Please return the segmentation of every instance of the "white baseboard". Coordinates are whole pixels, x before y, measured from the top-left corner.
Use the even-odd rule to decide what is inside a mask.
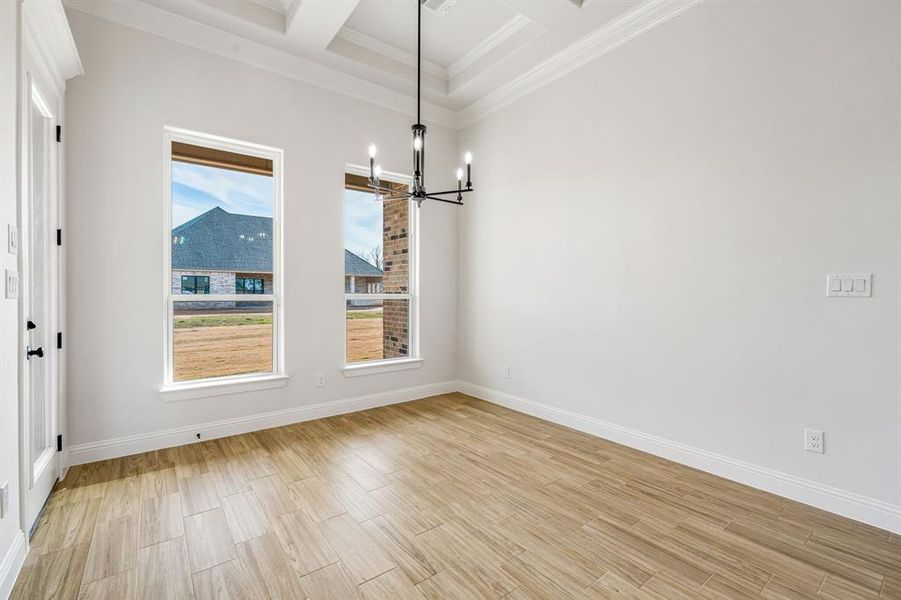
[[[449,381],[367,395],[236,418],[217,421],[70,446],[68,450],[68,465],[76,465],[125,456],[155,450],[183,445],[305,421],[354,412],[456,391],[458,382]],[[201,433],[201,441],[195,436]]]
[[[4,600],[8,599],[11,593],[16,580],[24,563],[28,548],[24,532],[19,529],[12,544],[0,563],[0,597]]]
[[[458,389],[462,393],[612,441],[781,496],[896,533],[901,533],[901,506],[896,505],[736,459],[611,423],[467,382],[459,382]]]

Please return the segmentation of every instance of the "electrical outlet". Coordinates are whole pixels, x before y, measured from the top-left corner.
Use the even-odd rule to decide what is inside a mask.
[[[503,376],[506,380],[510,378],[510,365],[509,367],[508,365],[503,367]]]
[[[19,277],[17,271],[7,269],[5,272],[5,297],[8,299],[15,299],[19,297]]]
[[[804,431],[804,447],[807,452],[824,453],[824,434],[822,430],[806,429]]]
[[[3,518],[6,514],[8,510],[8,482],[4,482],[0,488],[0,518]]]
[[[320,388],[325,387],[326,385],[326,375],[323,373],[318,373],[316,376],[316,386]]]

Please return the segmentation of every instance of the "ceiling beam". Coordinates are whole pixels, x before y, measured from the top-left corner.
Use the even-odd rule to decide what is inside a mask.
[[[332,0],[325,2],[318,0],[290,0],[286,13],[286,36],[300,47],[307,50],[324,51],[336,36],[358,4],[360,0]]]

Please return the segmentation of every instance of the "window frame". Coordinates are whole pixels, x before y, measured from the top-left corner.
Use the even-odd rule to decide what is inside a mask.
[[[164,401],[174,401],[223,394],[281,387],[286,384],[285,366],[283,245],[284,153],[281,149],[206,133],[166,126],[163,129],[163,241],[163,332],[164,336],[163,381],[160,388]],[[178,142],[272,160],[273,193],[272,260],[272,294],[172,294],[172,142]],[[213,302],[217,301],[272,302],[272,371],[181,381],[174,381],[173,319],[175,302]]]
[[[419,237],[420,213],[414,200],[407,200],[409,204],[408,217],[408,293],[350,293],[345,291],[343,295],[343,346],[344,350],[343,373],[346,377],[383,373],[420,367],[423,362],[420,351],[420,298],[419,279],[420,252]],[[408,355],[404,357],[353,362],[349,364],[347,354],[347,301],[362,299],[385,300],[397,300],[404,299],[409,302],[408,345]],[[345,247],[346,235],[346,174],[369,177],[369,167],[346,163],[343,175],[341,191],[342,197],[342,216],[341,225],[342,255]],[[412,177],[402,173],[383,171],[381,179],[407,186],[412,186]],[[344,280],[345,274],[342,266],[342,290],[345,289]]]

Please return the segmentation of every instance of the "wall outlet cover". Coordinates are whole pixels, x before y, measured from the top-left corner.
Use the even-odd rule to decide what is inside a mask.
[[[323,373],[318,373],[316,377],[316,386],[320,388],[325,387],[326,385],[326,375]]]
[[[804,431],[804,447],[807,452],[824,453],[824,431],[806,428]]]

